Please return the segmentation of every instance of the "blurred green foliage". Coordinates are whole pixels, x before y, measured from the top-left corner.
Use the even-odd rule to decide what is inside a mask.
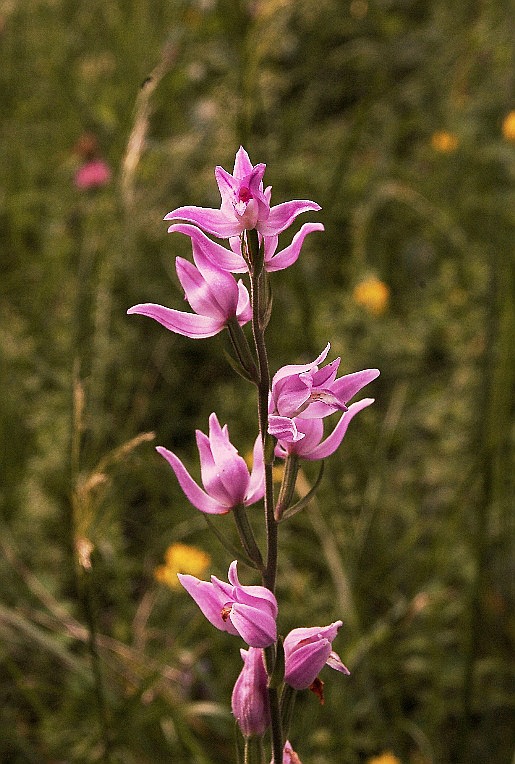
[[[150,301],[178,307],[183,301],[173,267],[175,255],[189,256],[185,237],[167,235],[163,215],[180,204],[218,205],[213,169],[218,163],[230,170],[238,145],[244,144],[254,162],[265,161],[275,203],[296,197],[319,201],[326,232],[309,238],[297,265],[273,276],[274,313],[268,334],[272,368],[314,358],[329,339],[346,372],[377,365],[383,374],[372,388],[377,402],[354,422],[339,452],[330,460],[315,504],[281,528],[280,629],[345,620],[335,647],[353,673],[348,679],[326,672],[326,706],[306,692],[299,699],[291,740],[304,762],[356,764],[386,750],[410,764],[510,762],[513,754],[513,526],[512,515],[513,264],[512,255],[514,138],[511,15],[508,1],[447,3],[443,0],[102,0],[5,0],[0,3],[0,138],[1,352],[0,447],[1,452],[0,759],[6,762],[232,762],[234,731],[227,700],[241,664],[236,640],[209,627],[189,598],[156,582],[153,573],[172,541],[191,543],[212,555],[212,571],[222,577],[230,560],[182,495],[168,467],[155,454],[147,432],[195,466],[194,428],[205,429],[210,411],[216,411],[243,453],[250,449],[256,430],[253,391],[231,373],[223,355],[225,336],[194,343],[124,311],[136,302]],[[86,157],[85,134],[114,171],[110,184],[87,192],[74,187],[74,173]],[[372,277],[386,285],[389,303],[378,307],[360,304],[356,287]],[[219,518],[223,533],[234,534],[230,518]],[[84,567],[74,561],[78,541]]]

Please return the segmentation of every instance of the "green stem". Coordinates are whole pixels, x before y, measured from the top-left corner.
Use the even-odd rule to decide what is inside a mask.
[[[275,688],[269,687],[268,692],[269,703],[271,722],[272,750],[272,764],[282,764],[283,758],[283,734],[282,729],[278,690]]]
[[[245,335],[235,316],[232,316],[227,323],[227,328],[231,342],[233,348],[244,373],[247,378],[257,384],[258,382],[258,373],[254,359]]]
[[[253,737],[245,738],[244,757],[244,764],[265,764],[264,750],[262,737],[251,736]]]
[[[281,696],[280,704],[282,723],[285,737],[288,738],[291,721],[293,714],[297,691],[285,682]]]
[[[274,514],[273,476],[272,471],[274,459],[273,439],[268,435],[268,400],[270,388],[270,374],[264,334],[261,318],[263,314],[263,308],[261,301],[264,293],[260,286],[260,279],[264,276],[263,257],[260,250],[257,232],[253,230],[248,232],[247,240],[251,289],[252,309],[252,328],[258,364],[259,381],[257,386],[258,394],[258,413],[259,429],[263,445],[265,464],[265,494],[264,498],[267,535],[267,565],[263,577],[264,585],[274,592],[277,570],[277,525]]]
[[[295,490],[297,476],[299,468],[299,460],[297,454],[289,454],[286,459],[285,463],[284,474],[275,510],[275,519],[279,522],[285,510],[291,505]]]
[[[105,696],[101,665],[97,644],[97,635],[93,591],[90,578],[92,572],[84,570],[78,572],[80,587],[82,594],[85,616],[88,628],[88,646],[94,679],[97,708],[104,746],[102,760],[107,764],[111,761],[111,739],[107,707]]]
[[[268,433],[268,402],[271,383],[265,337],[266,316],[268,308],[262,303],[267,299],[266,292],[262,286],[265,275],[263,249],[259,244],[257,230],[247,231],[247,254],[249,267],[252,307],[252,329],[258,366],[258,414],[259,430],[263,446],[265,473],[265,493],[264,497],[265,519],[267,534],[267,559],[266,568],[263,572],[263,584],[274,593],[276,583],[278,548],[278,528],[274,515],[274,497],[273,482],[274,440]],[[268,695],[271,724],[272,751],[274,764],[281,764],[283,753],[283,738],[278,691],[276,687],[268,687]],[[275,645],[265,651],[267,675],[271,677],[275,663]]]
[[[261,552],[258,546],[244,506],[240,505],[233,509],[233,514],[241,542],[247,554],[261,572],[265,570]]]

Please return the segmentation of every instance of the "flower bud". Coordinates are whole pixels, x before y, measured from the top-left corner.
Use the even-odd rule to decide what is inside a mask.
[[[244,666],[234,686],[231,703],[233,714],[237,721],[242,734],[246,737],[263,735],[270,723],[270,719],[267,692],[267,676],[263,661],[262,650],[251,647],[247,650],[241,649],[240,653],[244,662]]]

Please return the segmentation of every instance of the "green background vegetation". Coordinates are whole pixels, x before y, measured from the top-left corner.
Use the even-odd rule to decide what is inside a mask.
[[[124,315],[128,306],[145,301],[182,306],[173,258],[189,255],[186,237],[167,235],[163,215],[180,204],[218,205],[213,166],[231,167],[241,142],[255,163],[265,161],[275,203],[294,198],[314,199],[323,206],[319,217],[327,231],[311,235],[296,266],[273,276],[274,312],[268,333],[271,367],[314,359],[329,339],[345,373],[374,365],[383,373],[369,390],[377,402],[354,421],[341,448],[328,463],[316,503],[281,528],[280,629],[345,620],[334,647],[353,672],[347,679],[325,669],[326,705],[307,692],[300,695],[291,740],[305,763],[359,763],[387,749],[409,764],[508,764],[513,754],[513,558],[511,412],[513,369],[512,178],[514,150],[502,122],[513,107],[511,3],[468,0],[255,0],[3,0],[0,4],[0,254],[0,470],[1,542],[0,659],[0,760],[7,762],[231,762],[234,731],[227,701],[241,665],[237,640],[210,627],[187,596],[157,583],[152,573],[173,541],[195,545],[212,555],[212,572],[223,577],[231,560],[183,495],[154,445],[170,447],[196,470],[195,428],[206,429],[209,412],[216,411],[242,454],[249,450],[256,434],[253,391],[231,372],[223,356],[226,336],[195,342],[169,333],[149,319]],[[114,177],[99,190],[79,191],[72,183],[80,158],[74,148],[83,132],[94,132]],[[391,290],[388,309],[376,316],[352,299],[354,286],[373,274]],[[80,536],[92,542],[92,571],[76,571],[72,544]],[[441,150],[433,136],[443,131],[452,137],[450,150]],[[231,517],[218,520],[223,532],[233,535]],[[131,440],[152,431],[156,440]]]

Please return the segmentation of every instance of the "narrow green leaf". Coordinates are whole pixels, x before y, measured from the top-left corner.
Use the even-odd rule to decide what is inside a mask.
[[[307,506],[315,494],[320,484],[324,470],[324,461],[322,461],[317,479],[315,483],[308,493],[297,502],[286,510],[280,520],[282,522],[292,517]]]

